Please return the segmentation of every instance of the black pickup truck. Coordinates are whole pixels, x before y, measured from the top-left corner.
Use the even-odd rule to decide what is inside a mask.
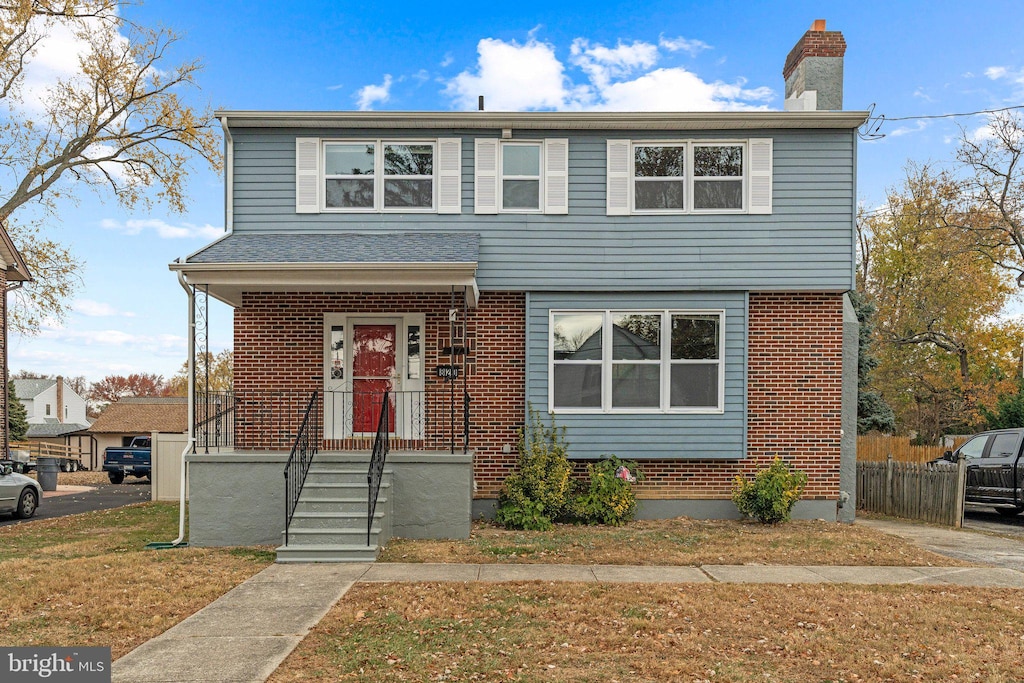
[[[151,478],[151,438],[147,436],[135,436],[129,446],[120,448],[110,447],[106,448],[104,453],[103,470],[107,472],[111,483],[118,484],[122,483],[126,475]]]
[[[996,512],[1005,516],[1012,516],[1024,512],[1024,443],[1024,429],[1006,429],[980,433],[972,437],[955,451],[947,451],[943,459],[955,463],[961,454],[966,459],[966,502],[996,507]]]

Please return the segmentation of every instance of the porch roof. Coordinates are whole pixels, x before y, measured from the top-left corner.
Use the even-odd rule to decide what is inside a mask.
[[[240,305],[243,291],[444,291],[452,287],[465,288],[471,306],[475,306],[477,298],[476,274],[480,237],[479,233],[402,232],[372,233],[230,233],[189,256],[170,264],[170,270],[180,272],[189,284],[209,285],[209,294],[233,306]]]

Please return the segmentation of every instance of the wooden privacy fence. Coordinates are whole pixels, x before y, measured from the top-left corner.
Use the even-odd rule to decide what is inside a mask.
[[[911,445],[909,437],[903,437],[880,435],[857,436],[857,462],[885,462],[890,455],[894,460],[901,462],[924,463],[939,458],[948,450],[955,450],[944,446],[925,446]]]
[[[963,522],[966,473],[966,461],[962,458],[957,464],[945,463],[933,464],[898,462],[890,457],[884,462],[857,462],[857,509],[889,515],[957,527],[961,527]]]

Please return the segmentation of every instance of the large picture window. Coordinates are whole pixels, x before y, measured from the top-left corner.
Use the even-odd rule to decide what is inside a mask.
[[[552,311],[550,317],[551,409],[557,411],[600,412],[721,412],[723,408],[723,351],[724,313],[720,311],[634,311],[607,310],[603,311]]]
[[[323,144],[324,174],[324,205],[326,210],[355,211],[433,211],[435,204],[435,181],[434,172],[435,144],[431,142],[397,142],[377,140],[373,141],[328,141]]]

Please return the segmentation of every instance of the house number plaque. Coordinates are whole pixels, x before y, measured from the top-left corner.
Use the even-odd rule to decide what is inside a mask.
[[[454,380],[458,378],[459,374],[459,366],[453,365],[440,365],[435,368],[436,376],[446,381]]]

